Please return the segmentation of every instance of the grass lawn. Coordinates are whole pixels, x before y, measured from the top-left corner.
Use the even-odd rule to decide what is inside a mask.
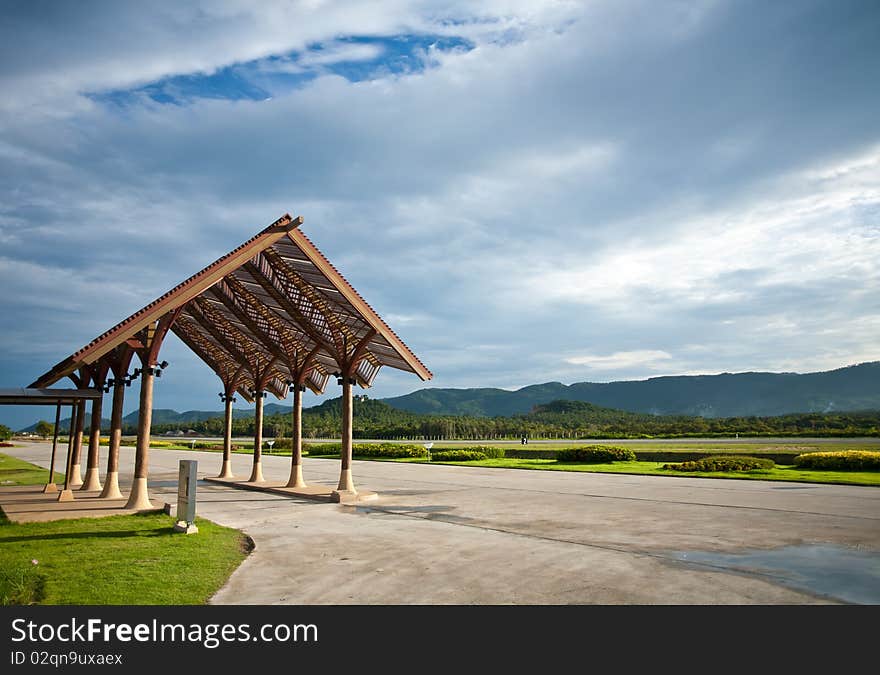
[[[529,459],[503,458],[461,462],[446,462],[434,461],[429,464],[439,464],[476,467],[582,472],[632,474],[636,475],[654,475],[668,477],[681,476],[707,478],[725,478],[856,485],[880,487],[880,472],[834,471],[802,469],[794,466],[779,465],[769,470],[714,472],[690,472],[666,470],[662,468],[667,462],[636,461],[632,462],[618,462],[599,464],[575,463],[561,463],[551,459]],[[424,458],[354,458],[363,460],[410,463],[430,463]],[[338,460],[338,456],[317,456],[316,458]]]
[[[801,469],[797,467],[779,465],[769,470],[714,472],[689,472],[666,470],[662,468],[665,462],[653,462],[643,461],[594,464],[561,463],[548,459],[520,459],[506,458],[464,462],[441,462],[445,464],[499,468],[530,469],[545,470],[668,476],[680,476],[710,478],[727,478],[841,484],[872,486],[880,486],[880,472],[833,471]]]
[[[204,604],[225,582],[247,555],[250,541],[239,531],[197,517],[198,534],[186,535],[173,532],[174,518],[165,514],[137,514],[31,523],[11,523],[0,510],[0,604],[127,605],[149,604],[164,605]],[[48,472],[16,459],[0,455],[0,466],[14,468],[19,484],[45,483]]]
[[[48,481],[49,471],[19,459],[0,453],[0,485],[29,485],[44,484]],[[64,473],[56,470],[54,477],[55,483],[64,483]]]

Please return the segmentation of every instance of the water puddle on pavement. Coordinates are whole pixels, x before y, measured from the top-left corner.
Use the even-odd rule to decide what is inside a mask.
[[[720,553],[701,551],[679,551],[672,555],[677,560],[720,567],[742,573],[757,573],[770,576],[779,583],[853,604],[880,604],[880,552],[862,548],[823,544],[815,544],[760,550],[751,550],[740,553]]]

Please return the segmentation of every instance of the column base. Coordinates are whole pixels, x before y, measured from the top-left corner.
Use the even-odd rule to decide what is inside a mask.
[[[54,483],[47,483],[44,487],[42,491],[45,494],[53,493],[57,493],[58,491],[57,485]]]
[[[176,532],[188,534],[198,533],[198,527],[194,524],[189,524],[185,521],[179,521],[173,526],[173,531]]]
[[[303,488],[308,487],[303,478],[302,471],[302,464],[295,464],[297,465],[292,465],[289,479],[285,487],[292,488]]]
[[[152,510],[156,507],[150,502],[148,491],[147,478],[135,478],[133,482],[129,498],[124,508],[132,510]]]
[[[343,491],[358,494],[354,486],[351,469],[349,468],[341,471],[340,478],[337,489],[337,491]]]
[[[58,492],[57,502],[63,502],[74,501],[73,493],[71,489],[64,489]]]
[[[224,460],[222,464],[222,468],[220,474],[216,477],[226,479],[231,479],[235,477],[231,469],[231,460]]]
[[[83,491],[98,491],[103,489],[99,478],[99,471],[97,467],[87,469],[85,479],[83,484],[79,489]]]
[[[265,482],[265,480],[262,473],[261,462],[256,462],[253,467],[251,475],[247,482]]]
[[[118,472],[109,472],[106,477],[104,486],[100,496],[101,499],[123,499],[124,497],[119,488],[118,477]]]
[[[76,488],[80,487],[83,483],[81,473],[81,469],[79,464],[72,465],[70,478],[69,485],[72,488]]]

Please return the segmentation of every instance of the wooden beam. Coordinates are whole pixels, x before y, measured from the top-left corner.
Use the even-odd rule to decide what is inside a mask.
[[[238,364],[223,348],[211,342],[202,334],[195,321],[183,319],[176,323],[172,330],[184,343],[223,380],[228,372],[234,371]]]
[[[267,354],[260,348],[256,346],[256,342],[247,335],[242,333],[228,322],[222,314],[202,298],[196,298],[187,309],[187,314],[215,339],[239,363],[247,364],[255,380],[255,388],[259,387],[258,383],[268,364],[273,362],[275,358],[271,353]],[[279,397],[283,396],[283,392],[276,387],[272,392]],[[279,379],[283,380],[285,376],[281,374]]]
[[[281,359],[282,363],[287,363],[289,359],[289,355],[277,345],[278,341],[268,334],[254,321],[248,316],[247,311],[237,305],[234,299],[230,297],[222,290],[215,286],[211,288],[211,292],[230,312],[236,316],[254,336],[261,342],[263,347],[268,351],[277,359]]]
[[[210,334],[238,363],[246,363],[255,378],[263,363],[268,361],[272,358],[264,353],[259,348],[255,348],[249,340],[228,324],[224,317],[202,300],[197,300],[191,304],[187,311],[188,315],[206,332]]]
[[[344,372],[347,377],[352,377],[356,368],[361,358],[369,343],[377,333],[377,330],[371,328],[365,337],[361,339],[346,362]]]
[[[303,351],[309,348],[309,344],[297,334],[289,328],[289,324],[281,320],[280,316],[268,307],[256,296],[248,290],[244,284],[233,275],[223,279],[228,288],[240,298],[247,307],[251,309],[270,325],[282,337],[284,352],[291,353]],[[305,338],[310,337],[300,328],[300,334]]]
[[[269,248],[261,252],[260,256],[264,259],[274,275],[295,289],[323,319],[328,328],[338,349],[344,353],[344,339],[354,337],[351,329],[339,320],[332,309],[328,305],[327,298],[301,277],[296,271],[291,269],[277,252]]]
[[[321,345],[326,353],[338,364],[342,357],[335,344],[327,342],[326,338],[320,334],[307,317],[278,289],[272,283],[254,263],[248,262],[244,266],[255,282],[259,284],[287,314],[291,316],[316,344]]]

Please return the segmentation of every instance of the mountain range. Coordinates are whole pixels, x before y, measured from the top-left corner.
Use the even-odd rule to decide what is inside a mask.
[[[644,380],[603,383],[584,382],[567,385],[557,382],[530,385],[514,391],[496,388],[424,388],[403,396],[380,399],[394,408],[420,414],[447,415],[466,415],[478,417],[508,416],[528,413],[536,406],[559,400],[582,401],[606,408],[655,415],[679,415],[708,417],[771,416],[793,413],[847,411],[880,409],[880,360],[827,371],[802,374],[790,373],[751,372],[731,374],[656,377]],[[181,413],[167,409],[154,409],[153,425],[202,421],[222,415],[222,411],[189,411]],[[268,402],[264,407],[265,416],[291,411],[290,406]],[[124,417],[125,426],[137,425],[137,411]],[[253,415],[252,409],[237,409],[232,412],[236,418]],[[61,427],[66,430],[68,420],[62,420]],[[33,431],[33,426],[21,431]]]
[[[802,374],[788,373],[751,372],[732,374],[657,377],[645,380],[602,383],[585,382],[568,385],[557,382],[532,385],[513,391],[501,389],[421,389],[403,396],[382,399],[396,408],[424,414],[490,416],[505,416],[528,413],[534,406],[556,400],[586,401],[602,407],[658,415],[680,415],[710,417],[771,416],[794,413],[880,409],[880,360],[828,371]]]

